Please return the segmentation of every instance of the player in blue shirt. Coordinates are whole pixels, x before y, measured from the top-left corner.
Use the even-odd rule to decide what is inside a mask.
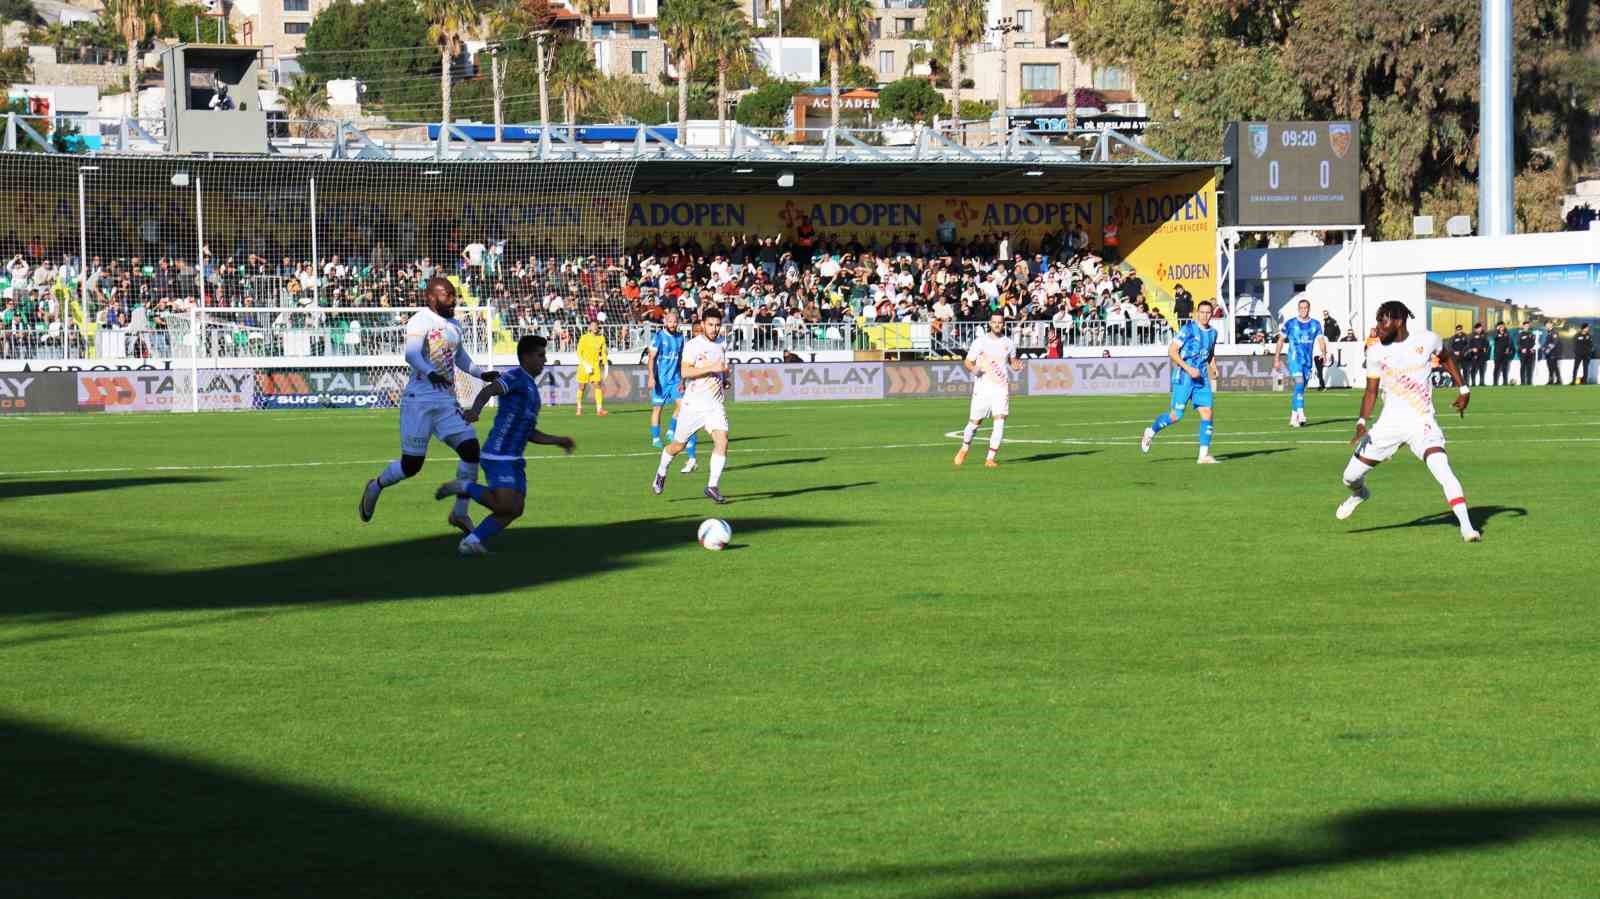
[[[1187,406],[1192,403],[1202,418],[1199,436],[1198,464],[1214,464],[1219,461],[1210,453],[1213,431],[1213,384],[1218,375],[1214,355],[1218,332],[1209,325],[1215,306],[1209,301],[1202,301],[1195,307],[1193,320],[1183,324],[1169,346],[1169,358],[1172,364],[1172,400],[1170,410],[1163,413],[1144,431],[1140,446],[1142,452],[1148,453],[1157,433],[1182,419]]]
[[[457,547],[462,555],[486,555],[484,542],[501,531],[523,513],[527,487],[524,452],[527,443],[559,446],[570,455],[576,446],[569,437],[548,435],[538,431],[536,426],[542,403],[536,379],[546,364],[546,338],[530,335],[521,338],[517,347],[519,367],[481,389],[471,408],[461,413],[468,422],[475,422],[491,398],[500,397],[494,424],[480,454],[482,469],[488,483],[484,485],[460,479],[447,482],[438,489],[435,498],[466,495],[492,511]]]
[[[646,366],[652,406],[650,431],[653,447],[663,448],[660,421],[663,406],[670,402],[674,404],[674,412],[669,422],[668,435],[675,433],[677,418],[682,406],[683,387],[680,367],[682,351],[687,339],[679,330],[679,322],[676,310],[668,308],[663,315],[662,327],[653,335],[646,354]],[[697,431],[686,444],[688,459],[681,472],[688,473],[696,469]]]
[[[1293,393],[1290,422],[1291,427],[1301,427],[1306,423],[1305,408],[1305,395],[1314,367],[1316,358],[1326,352],[1321,322],[1311,317],[1309,300],[1301,299],[1297,305],[1297,317],[1288,320],[1281,330],[1275,349],[1274,370],[1283,369],[1283,354],[1286,344],[1289,350],[1289,374],[1293,379]]]

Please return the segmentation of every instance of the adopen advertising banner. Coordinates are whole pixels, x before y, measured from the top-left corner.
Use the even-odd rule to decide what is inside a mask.
[[[98,372],[76,372],[76,409],[83,411],[126,412],[189,411],[195,408],[194,372],[178,370],[162,371]],[[199,371],[199,410],[204,411],[229,411],[248,410],[254,407],[256,391],[256,375],[252,369],[212,369]]]
[[[777,365],[747,364],[734,367],[734,398],[741,402],[750,401],[880,399],[884,396],[885,366],[882,362],[867,363],[822,363]]]
[[[885,365],[884,370],[886,385],[885,396],[895,398],[925,398],[959,396],[968,396],[972,393],[974,377],[960,362],[904,362]],[[1022,371],[1008,371],[1011,395],[1027,394],[1027,368]]]
[[[0,374],[0,415],[51,412],[66,412],[77,411],[77,375],[69,372],[20,372]]]
[[[1084,359],[1029,360],[1027,393],[1033,395],[1072,395],[1162,393],[1170,391],[1170,361],[1166,356]],[[1267,355],[1216,358],[1218,376],[1217,389],[1224,391],[1268,391],[1273,387],[1272,357]]]

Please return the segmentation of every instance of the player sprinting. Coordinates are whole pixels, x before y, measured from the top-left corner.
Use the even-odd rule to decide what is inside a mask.
[[[1431,374],[1436,364],[1442,366],[1460,391],[1452,405],[1463,417],[1471,396],[1454,358],[1438,336],[1427,330],[1410,331],[1407,322],[1413,315],[1399,300],[1382,303],[1377,313],[1377,343],[1368,348],[1366,365],[1367,381],[1353,440],[1355,449],[1342,478],[1352,494],[1336,509],[1336,519],[1347,520],[1359,505],[1371,496],[1365,478],[1374,467],[1392,457],[1403,444],[1422,460],[1443,489],[1447,501],[1458,522],[1462,539],[1468,542],[1481,541],[1481,533],[1472,525],[1462,486],[1451,470],[1445,450],[1445,438],[1435,419]],[[1369,431],[1367,421],[1382,388],[1383,411]]]
[[[597,416],[607,416],[603,402],[603,385],[605,377],[609,374],[609,359],[606,338],[600,333],[598,321],[590,320],[586,333],[580,337],[577,347],[579,365],[577,388],[576,415],[582,415],[584,387],[591,384]]]
[[[965,369],[974,376],[972,396],[969,407],[969,421],[963,430],[962,443],[954,458],[954,465],[959,466],[964,463],[977,429],[985,418],[992,419],[992,431],[985,463],[986,468],[998,468],[997,453],[1002,442],[1005,422],[1009,414],[1009,379],[1005,369],[1008,365],[1015,372],[1023,368],[1012,339],[1004,335],[1005,321],[1003,315],[997,313],[990,316],[988,331],[978,336],[970,346],[963,362]]]
[[[674,432],[683,404],[683,385],[681,371],[682,352],[687,340],[678,330],[678,318],[676,310],[668,309],[663,315],[663,326],[652,337],[646,356],[647,377],[652,406],[650,431],[653,447],[662,448],[661,425],[662,409],[668,402],[674,405],[668,429],[669,440]],[[681,473],[691,473],[697,468],[696,455],[698,433],[691,434],[686,444],[688,459]]]
[[[1169,345],[1169,358],[1172,364],[1171,388],[1172,394],[1171,408],[1158,416],[1144,432],[1140,444],[1141,452],[1148,454],[1156,434],[1183,418],[1187,406],[1193,404],[1202,419],[1200,426],[1198,464],[1215,464],[1219,461],[1210,452],[1213,434],[1213,385],[1218,375],[1215,359],[1216,330],[1209,326],[1215,307],[1210,301],[1202,301],[1195,307],[1193,319],[1182,326]]]
[[[706,497],[719,504],[726,501],[719,491],[720,477],[725,467],[728,441],[728,425],[724,403],[725,379],[730,370],[724,347],[718,340],[722,323],[722,312],[714,307],[708,307],[701,315],[701,332],[685,344],[680,365],[681,376],[685,384],[681,409],[670,443],[663,449],[652,487],[652,492],[658,495],[664,490],[669,465],[676,454],[685,448],[690,437],[702,428],[710,433],[714,444],[710,464],[708,485],[704,492]]]
[[[368,481],[360,501],[359,512],[362,522],[370,522],[382,490],[420,472],[431,437],[436,437],[458,453],[457,480],[476,481],[481,450],[473,425],[464,418],[455,393],[455,373],[457,369],[492,384],[500,376],[497,371],[483,369],[474,363],[463,344],[461,327],[453,318],[457,299],[455,286],[443,277],[429,280],[425,296],[427,307],[411,316],[405,328],[404,357],[413,372],[400,401],[402,457],[389,463],[377,478]],[[474,530],[466,499],[459,499],[450,512],[447,523],[469,534]]]
[[[461,414],[467,422],[475,422],[491,398],[500,397],[495,420],[482,452],[482,466],[487,484],[478,484],[474,480],[458,479],[443,483],[436,492],[437,499],[453,496],[478,502],[492,512],[457,547],[461,555],[488,555],[485,543],[523,514],[527,489],[525,447],[528,443],[559,446],[569,455],[576,448],[572,438],[545,434],[536,429],[542,403],[536,381],[546,362],[547,339],[530,334],[519,339],[517,351],[519,366],[481,389],[472,406]]]
[[[1311,317],[1309,300],[1301,299],[1297,305],[1297,316],[1288,320],[1279,335],[1274,353],[1274,370],[1283,370],[1283,354],[1287,344],[1289,352],[1288,374],[1293,378],[1293,392],[1289,425],[1293,427],[1302,427],[1306,423],[1305,396],[1316,359],[1326,353],[1326,345],[1321,322]]]

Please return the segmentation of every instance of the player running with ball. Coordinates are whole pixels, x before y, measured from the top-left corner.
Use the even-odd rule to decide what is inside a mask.
[[[1471,396],[1455,361],[1438,336],[1424,329],[1412,334],[1406,323],[1413,315],[1403,303],[1388,300],[1377,311],[1377,342],[1368,348],[1366,366],[1367,381],[1353,440],[1355,449],[1342,478],[1352,494],[1336,509],[1336,519],[1347,520],[1359,505],[1371,496],[1365,478],[1374,467],[1392,457],[1402,445],[1408,446],[1439,482],[1465,542],[1480,542],[1482,534],[1472,526],[1462,486],[1451,470],[1445,450],[1445,438],[1434,417],[1431,375],[1436,363],[1444,368],[1460,391],[1452,405],[1463,417]],[[1381,389],[1383,397],[1382,413],[1369,431],[1367,423]]]
[[[1204,300],[1195,307],[1193,320],[1185,322],[1168,347],[1172,368],[1171,385],[1172,397],[1170,410],[1159,415],[1143,434],[1140,445],[1141,452],[1148,453],[1155,437],[1160,431],[1181,420],[1188,405],[1193,403],[1202,420],[1200,425],[1198,464],[1215,464],[1219,462],[1210,452],[1213,433],[1213,385],[1218,376],[1215,354],[1217,332],[1209,324],[1214,311],[1213,303]]]
[[[671,442],[663,449],[652,487],[653,493],[659,495],[664,490],[669,466],[676,454],[685,448],[690,438],[701,428],[711,433],[714,445],[709,471],[709,483],[703,494],[717,504],[725,501],[719,490],[720,477],[726,465],[729,428],[724,403],[725,379],[730,370],[723,345],[718,341],[723,315],[716,307],[708,307],[701,315],[701,333],[684,345],[680,367],[681,377],[686,384],[681,410]]]
[[[985,418],[992,419],[992,431],[985,463],[986,468],[998,468],[997,453],[1003,439],[1004,425],[1009,413],[1009,379],[1005,369],[1008,364],[1013,371],[1021,371],[1023,367],[1011,338],[1004,336],[1005,318],[997,313],[990,316],[988,332],[978,336],[969,348],[962,366],[974,376],[972,397],[969,408],[969,422],[963,430],[962,444],[954,458],[954,466],[960,466],[964,463],[977,429]]]
[[[528,443],[559,446],[570,455],[576,446],[571,438],[544,434],[536,429],[542,403],[536,379],[545,366],[547,341],[544,337],[531,335],[520,338],[517,348],[519,367],[481,389],[471,408],[461,414],[466,421],[475,423],[491,397],[500,397],[494,424],[486,441],[481,463],[488,486],[464,478],[446,482],[436,492],[437,499],[453,496],[475,500],[493,513],[459,543],[458,551],[464,556],[489,554],[484,544],[523,514],[527,489],[525,447]]]
[[[402,396],[400,407],[402,455],[366,485],[358,507],[361,521],[370,522],[382,490],[420,472],[430,440],[435,436],[459,454],[457,478],[469,482],[477,480],[480,447],[473,426],[463,417],[455,392],[455,369],[492,383],[501,375],[496,371],[483,369],[474,363],[463,344],[461,327],[453,318],[457,300],[455,286],[443,277],[429,280],[425,294],[427,307],[411,316],[405,328],[404,357],[413,372]],[[448,518],[448,523],[469,534],[475,529],[468,512],[468,500],[458,499]]]

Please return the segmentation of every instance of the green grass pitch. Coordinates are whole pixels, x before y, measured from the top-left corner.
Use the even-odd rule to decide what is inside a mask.
[[[1163,434],[1148,457],[1135,444],[1162,397],[1016,399],[999,470],[950,466],[966,400],[735,405],[725,507],[701,499],[705,467],[652,497],[646,411],[622,407],[603,419],[547,408],[541,428],[577,438],[577,456],[531,447],[529,515],[495,541],[491,558],[460,560],[432,490],[454,472],[450,451],[436,444],[422,476],[388,491],[369,526],[355,516],[360,487],[397,451],[397,415],[382,411],[0,418],[0,894],[11,896],[485,896],[1024,897],[1125,895],[1334,896],[1596,896],[1600,879],[1600,638],[1595,621],[1600,392],[1536,387],[1479,390],[1464,421],[1439,402],[1453,463],[1486,537],[1464,545],[1427,470],[1405,451],[1370,477],[1374,497],[1347,523],[1334,520],[1357,394],[1312,394],[1309,428],[1289,430],[1286,394],[1220,396],[1214,467],[1194,466],[1195,416]],[[734,548],[711,554],[694,543],[696,523],[714,515],[733,523]]]

